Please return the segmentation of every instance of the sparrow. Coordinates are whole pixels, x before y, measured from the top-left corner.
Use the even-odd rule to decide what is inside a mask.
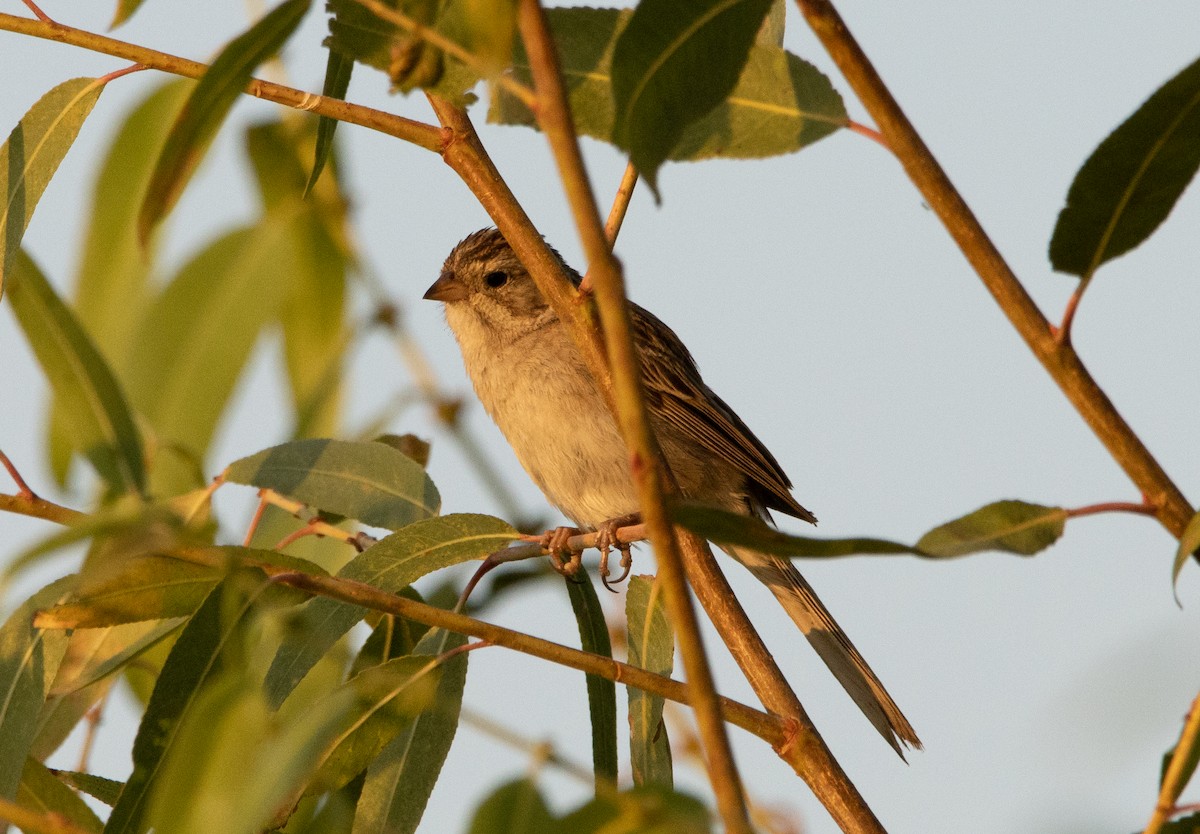
[[[554,506],[581,529],[602,530],[614,519],[636,517],[639,507],[625,443],[601,392],[597,389],[565,325],[543,297],[530,275],[499,231],[490,227],[469,235],[454,247],[424,298],[441,302],[478,398],[506,438],[526,472]],[[650,422],[683,497],[771,523],[771,510],[816,524],[816,517],[792,497],[792,483],[775,458],[732,409],[705,384],[692,357],[678,336],[653,314],[629,302]],[[740,546],[722,548],[771,591],[866,717],[902,758],[904,745],[920,748],[922,743],[892,697],[791,561]],[[582,278],[563,263],[577,286]]]

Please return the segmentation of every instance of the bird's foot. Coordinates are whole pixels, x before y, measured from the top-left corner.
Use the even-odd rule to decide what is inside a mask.
[[[561,526],[547,532],[542,536],[540,544],[549,554],[551,564],[555,571],[566,577],[572,577],[579,571],[581,564],[581,553],[577,551],[573,552],[569,546],[569,538],[582,532],[577,528]]]
[[[628,577],[632,564],[630,544],[619,540],[617,532],[619,528],[640,522],[640,513],[633,513],[603,522],[598,526],[596,546],[601,553],[599,572],[602,583],[607,590],[617,593],[610,584],[619,584]],[[608,565],[609,551],[615,547],[621,554],[622,575],[610,581],[610,571]]]

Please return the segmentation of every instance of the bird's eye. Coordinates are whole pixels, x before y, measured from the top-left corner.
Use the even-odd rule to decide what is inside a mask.
[[[484,278],[486,284],[491,288],[495,289],[504,286],[507,282],[509,277],[507,273],[503,271],[493,271],[486,274]]]

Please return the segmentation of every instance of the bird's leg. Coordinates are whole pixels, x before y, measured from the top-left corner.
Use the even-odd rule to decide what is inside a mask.
[[[567,577],[574,576],[578,571],[581,565],[581,552],[571,552],[568,542],[571,537],[582,532],[577,528],[562,526],[545,532],[541,540],[541,546],[549,552],[551,564],[555,571]]]
[[[601,556],[599,567],[599,573],[603,584],[606,589],[614,592],[610,585],[609,579],[608,556],[610,550],[614,547],[622,553],[621,564],[623,570],[621,576],[612,582],[619,583],[626,579],[631,568],[632,560],[629,544],[620,542],[618,538],[617,530],[622,527],[641,522],[641,513],[632,513],[605,521],[597,527],[597,536],[596,547],[600,550]]]

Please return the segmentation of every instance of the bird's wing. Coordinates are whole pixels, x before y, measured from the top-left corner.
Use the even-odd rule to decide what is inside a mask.
[[[655,416],[694,438],[713,453],[737,468],[748,477],[754,496],[766,506],[807,521],[816,522],[815,516],[797,502],[791,494],[791,482],[775,458],[729,406],[704,383],[689,352],[673,331],[650,313],[637,305],[631,304],[634,334],[642,355],[642,368],[648,407]]]

